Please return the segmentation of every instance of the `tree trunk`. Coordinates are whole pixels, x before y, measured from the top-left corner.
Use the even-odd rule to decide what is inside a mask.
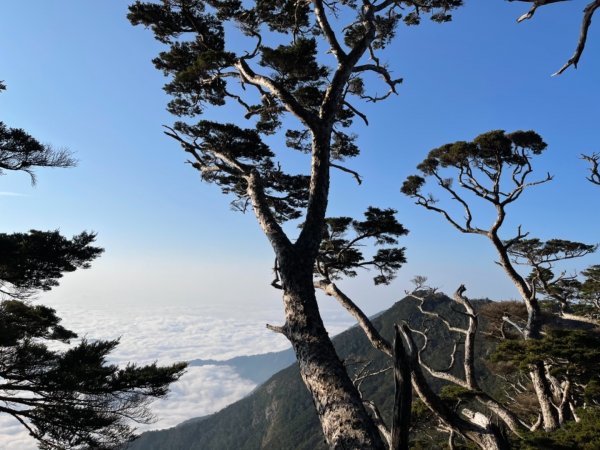
[[[513,282],[521,295],[527,309],[528,319],[524,334],[524,339],[540,339],[543,320],[540,307],[538,302],[524,278],[515,270],[509,258],[506,248],[495,232],[489,235],[497,251],[500,258],[500,264]],[[547,431],[555,430],[559,425],[557,411],[552,402],[552,395],[542,362],[530,366],[530,373],[535,393],[539,403],[542,420],[543,428]]]
[[[409,437],[411,417],[412,401],[412,388],[410,364],[402,342],[401,332],[399,327],[396,323],[394,327],[395,332],[394,337],[394,367],[395,395],[392,422],[391,445],[391,450],[409,450]]]
[[[552,394],[545,372],[544,366],[542,362],[530,366],[531,371],[530,373],[534,389],[539,403],[542,416],[542,425],[545,431],[551,431],[557,429],[559,425],[558,411],[557,410],[552,402]]]
[[[331,449],[385,449],[383,442],[373,421],[367,412],[358,392],[337,355],[320,316],[313,286],[313,263],[300,255],[290,255],[279,260],[280,266],[286,322],[282,328],[284,333],[290,341],[295,351],[302,378],[311,394],[327,443]]]
[[[545,371],[543,361],[530,366],[530,374],[534,390],[539,404],[542,417],[542,425],[545,431],[551,431],[559,428],[559,421],[558,412],[552,401],[553,396],[551,390]],[[541,333],[542,319],[538,301],[526,303],[528,314],[528,320],[527,327],[525,331],[525,339],[541,339]]]
[[[404,323],[401,329],[407,345],[407,353],[411,371],[412,386],[421,400],[437,417],[448,429],[474,443],[483,450],[509,450],[510,446],[507,440],[502,434],[496,425],[491,422],[487,417],[480,413],[463,409],[463,413],[469,420],[463,419],[455,410],[451,408],[432,390],[424,376],[418,357],[418,351],[413,339],[411,329]]]

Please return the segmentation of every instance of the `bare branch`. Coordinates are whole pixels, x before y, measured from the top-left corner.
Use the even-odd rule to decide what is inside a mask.
[[[591,155],[581,155],[581,158],[591,163],[592,167],[590,169],[590,176],[586,178],[591,182],[597,185],[600,185],[600,166],[599,168],[600,160],[600,153],[595,153]]]
[[[347,56],[341,47],[333,30],[328,20],[323,7],[323,0],[313,0],[315,15],[321,29],[331,48],[331,51],[339,62],[341,62],[345,60]]]
[[[362,184],[362,179],[359,173],[357,172],[342,166],[338,165],[339,164],[330,163],[330,166],[337,169],[350,174],[353,175],[353,176],[359,185]]]
[[[277,326],[269,324],[266,324],[266,328],[274,332],[282,334],[283,334],[285,337],[287,332],[286,331],[285,326]]]
[[[367,116],[363,113],[361,112],[348,102],[346,101],[344,101],[344,105],[361,118],[365,124],[366,125],[368,126],[369,124]]]
[[[585,48],[589,29],[594,13],[600,6],[600,0],[595,0],[587,4],[585,8],[584,8],[578,43],[574,52],[570,59],[555,73],[551,76],[556,76],[561,74],[571,66],[576,67]],[[532,3],[532,6],[529,11],[522,15],[517,20],[518,23],[532,18],[538,8],[550,4],[567,1],[568,0],[519,0],[522,1]]]
[[[381,414],[375,403],[371,401],[363,401],[364,405],[370,410],[374,422],[379,431],[387,442],[389,447],[391,448],[391,440],[392,440],[390,431],[388,427],[385,423]]]
[[[370,71],[379,74],[384,81],[388,86],[389,90],[386,94],[379,96],[360,95],[360,97],[368,101],[373,102],[377,102],[383,100],[387,98],[393,94],[397,94],[396,86],[404,81],[402,78],[393,79],[388,69],[385,67],[378,64],[365,64],[354,67],[353,73],[358,73]]]
[[[594,0],[585,7],[581,26],[580,30],[580,34],[577,46],[572,56],[553,76],[561,75],[568,67],[573,66],[575,69],[585,48],[589,28],[591,24],[592,18],[595,12],[600,6],[600,0]]]
[[[538,7],[553,3],[567,1],[569,0],[519,0],[521,1],[532,2],[533,4],[530,10],[526,13],[517,18],[517,22],[519,23],[526,20],[531,19],[535,13]],[[515,0],[508,0],[513,1]]]
[[[364,331],[366,336],[374,347],[384,353],[389,357],[393,357],[392,345],[386,340],[382,336],[362,310],[331,281],[326,280],[322,280],[314,284],[316,288],[320,289],[329,296],[333,296],[357,321],[359,325]]]

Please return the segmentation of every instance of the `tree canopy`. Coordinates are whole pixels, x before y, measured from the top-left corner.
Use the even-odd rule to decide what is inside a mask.
[[[46,231],[32,230],[28,233],[0,233],[0,293],[15,298],[26,298],[38,291],[46,291],[58,285],[58,281],[65,272],[71,272],[81,268],[85,269],[90,267],[90,262],[102,253],[103,249],[92,245],[95,239],[95,234],[84,232],[69,239],[64,237],[57,231]]]
[[[269,327],[284,334],[291,342],[298,358],[304,382],[313,396],[328,445],[334,448],[383,448],[383,441],[359,394],[335,352],[321,319],[314,289],[318,288],[340,301],[370,332],[374,331],[360,309],[333,282],[338,276],[353,276],[360,267],[377,268],[376,283],[387,284],[404,261],[403,249],[395,246],[397,238],[407,232],[396,220],[392,210],[369,209],[364,222],[346,217],[326,218],[329,195],[330,169],[342,170],[361,182],[360,174],[344,165],[344,161],[359,154],[355,135],[348,130],[356,119],[368,122],[368,117],[359,109],[358,102],[379,102],[396,93],[402,79],[394,76],[381,57],[400,25],[417,25],[425,15],[435,22],[451,21],[451,12],[463,4],[461,0],[392,1],[313,1],[309,2],[260,0],[249,4],[237,1],[163,0],[159,2],[136,2],[130,6],[128,17],[132,24],[150,27],[156,39],[167,47],[152,61],[169,79],[164,90],[172,96],[167,109],[176,116],[189,117],[167,128],[167,134],[179,142],[203,180],[217,184],[224,193],[232,195],[232,206],[242,211],[252,209],[276,256],[274,287],[282,289],[286,316],[285,325]],[[279,144],[310,155],[310,164],[299,174],[285,168]],[[230,122],[196,120],[197,116],[228,103],[238,105],[239,118]],[[357,245],[370,241],[384,245],[369,259]],[[283,228],[284,221],[302,219],[297,238]],[[387,88],[385,94],[376,94],[372,84],[374,76]],[[390,353],[391,345],[378,339],[377,348]]]

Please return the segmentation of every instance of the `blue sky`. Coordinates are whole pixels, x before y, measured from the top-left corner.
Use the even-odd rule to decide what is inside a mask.
[[[10,174],[1,178],[0,192],[20,195],[0,195],[3,212],[0,231],[60,228],[66,235],[93,229],[106,252],[91,270],[68,277],[48,299],[83,304],[118,303],[130,305],[188,303],[254,308],[277,302],[278,293],[269,288],[272,254],[253,217],[233,212],[216,187],[201,183],[178,146],[162,133],[162,125],[174,121],[164,109],[168,99],[161,90],[165,79],[149,62],[161,48],[146,29],[132,27],[125,18],[127,2],[56,0],[4,1],[0,24],[0,77],[9,89],[0,96],[0,119],[10,126],[24,128],[44,142],[73,150],[80,164],[75,169],[38,171],[38,185],[33,188],[25,174]],[[331,215],[358,215],[369,205],[395,208],[411,234],[403,240],[409,261],[391,287],[374,289],[367,276],[343,285],[372,314],[400,298],[414,274],[423,274],[447,292],[464,283],[473,297],[512,298],[517,294],[495,263],[489,243],[476,236],[462,236],[434,214],[419,208],[398,192],[402,182],[429,150],[449,141],[472,138],[489,129],[534,129],[550,144],[547,152],[534,163],[538,174],[553,173],[556,180],[525,195],[510,211],[512,227],[520,224],[540,238],[560,237],[598,243],[598,188],[585,181],[587,167],[577,155],[599,151],[600,92],[597,87],[600,71],[600,26],[593,24],[580,67],[555,78],[550,77],[573,52],[578,34],[582,1],[540,8],[533,20],[518,25],[514,20],[528,8],[526,3],[491,0],[483,2],[468,1],[450,24],[403,28],[385,55],[395,75],[405,78],[397,97],[365,109],[370,115],[370,127],[356,126],[363,154],[347,165],[360,171],[366,181],[359,187],[346,174],[334,174],[330,210]],[[570,270],[600,261],[595,255],[566,267]],[[220,118],[232,111],[219,111]]]

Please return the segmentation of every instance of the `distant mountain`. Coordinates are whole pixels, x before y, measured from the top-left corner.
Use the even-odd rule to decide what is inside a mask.
[[[311,398],[303,384],[296,364],[292,364],[272,377],[248,396],[216,413],[198,420],[188,421],[174,428],[143,433],[140,438],[129,445],[128,450],[308,450],[327,450]],[[333,339],[338,355],[352,368],[360,367],[362,361],[372,361],[369,368],[376,370],[389,366],[389,360],[371,346],[359,328],[353,327]],[[373,319],[374,324],[386,338],[391,339],[394,323],[407,322],[411,327],[419,328],[429,319],[421,314],[414,299],[406,298]],[[366,397],[375,401],[389,424],[393,403],[393,386],[392,375],[389,370],[382,375],[365,380],[361,388]],[[434,367],[447,367],[454,342],[443,326],[433,326],[429,334],[430,347],[435,349],[435,355],[424,355]],[[446,297],[439,295],[425,306],[451,317],[455,324],[464,324],[465,318],[451,309],[452,301]],[[258,357],[239,358],[240,366],[253,376],[258,376],[256,369],[260,361],[279,361],[289,357],[286,352]],[[479,354],[487,349],[475,348]],[[441,387],[440,382],[434,382],[434,387]]]
[[[203,366],[207,365],[226,366],[232,367],[240,377],[250,380],[258,384],[262,384],[274,374],[295,362],[295,356],[291,348],[287,350],[256,355],[244,356],[235,357],[231,359],[221,361],[196,359],[189,362],[189,366]]]

